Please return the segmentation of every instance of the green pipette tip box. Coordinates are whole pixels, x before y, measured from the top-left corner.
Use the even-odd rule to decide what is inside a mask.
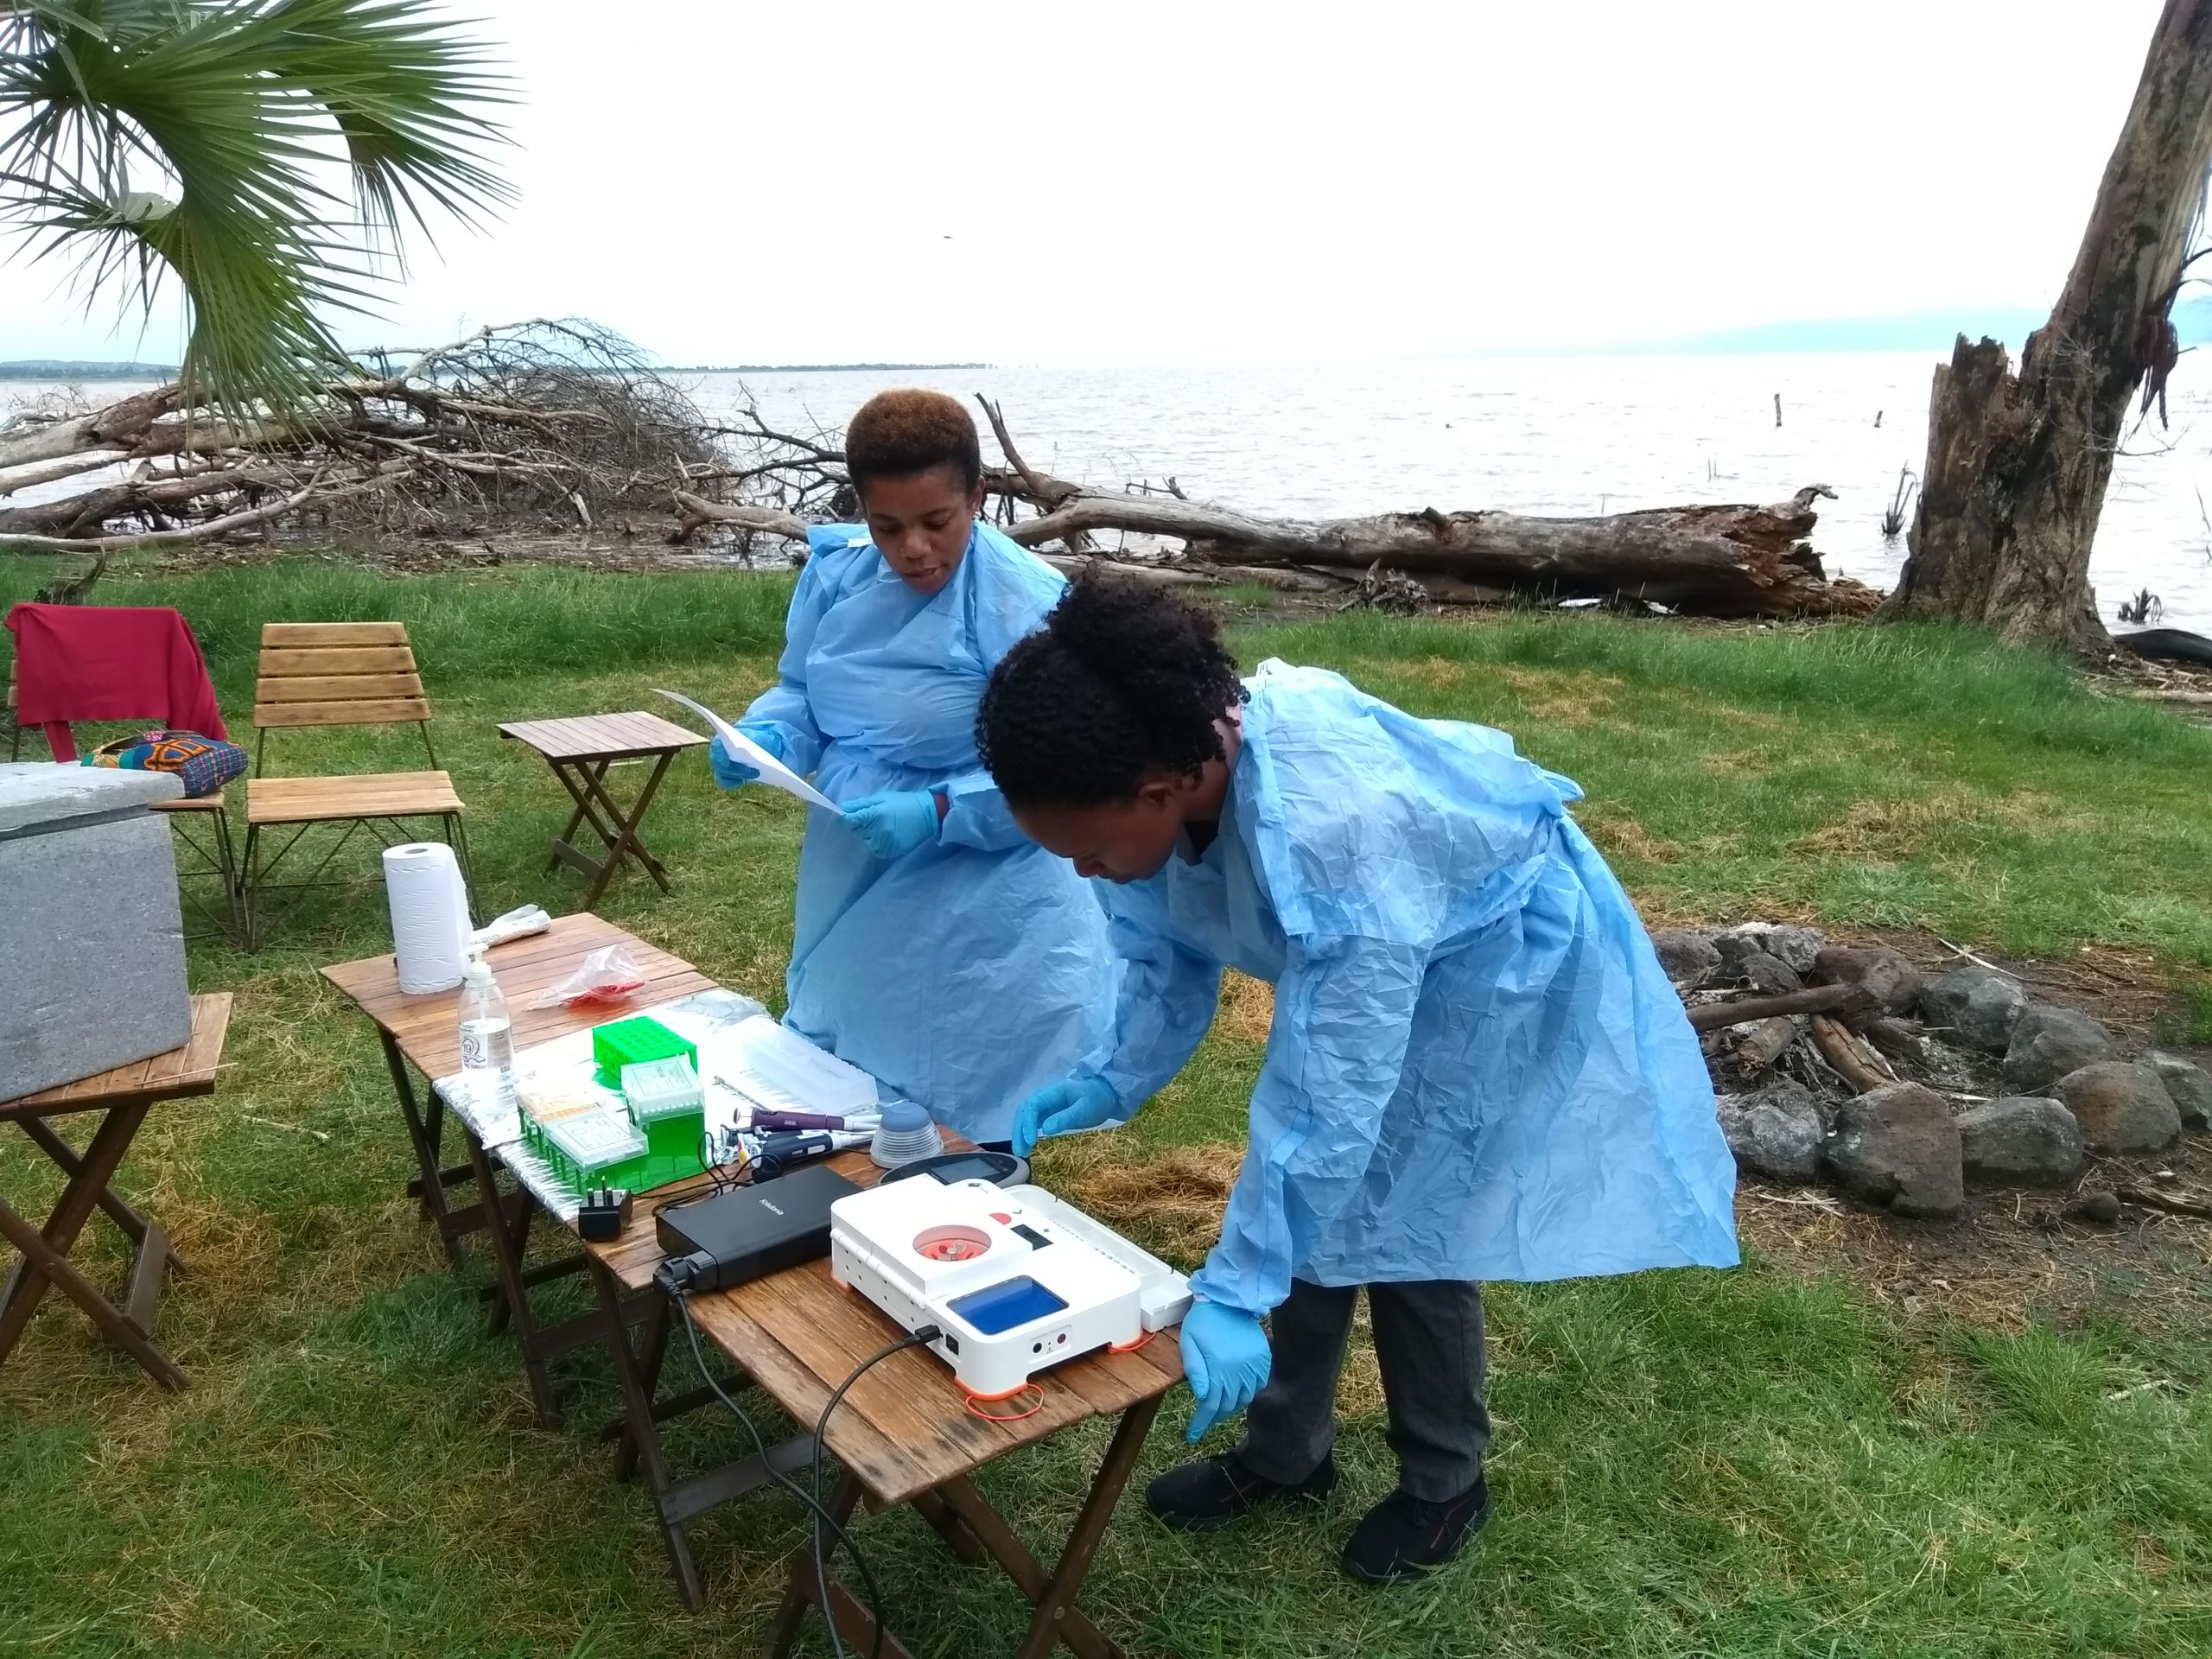
[[[652,1018],[639,1016],[595,1027],[592,1033],[594,1057],[602,1084],[619,1090],[623,1067],[669,1058],[683,1058],[696,1070],[696,1046]]]

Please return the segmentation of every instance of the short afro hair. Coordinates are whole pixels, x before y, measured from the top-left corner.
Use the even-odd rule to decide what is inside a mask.
[[[1039,632],[1020,641],[994,671],[979,706],[978,751],[1006,801],[1015,806],[1086,808],[1130,801],[1148,775],[1196,777],[1210,761],[1226,758],[1217,722],[1247,701],[1247,694],[1212,616],[1180,602],[1159,588],[1088,574],[1073,584]]]
[[[937,391],[899,387],[882,391],[868,400],[852,417],[845,437],[847,470],[855,489],[863,492],[872,480],[909,476],[948,465],[957,469],[965,488],[972,493],[982,479],[979,438],[973,421],[959,401]]]

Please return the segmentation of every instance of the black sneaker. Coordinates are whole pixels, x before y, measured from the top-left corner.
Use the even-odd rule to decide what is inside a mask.
[[[1342,1556],[1344,1568],[1354,1577],[1370,1584],[1387,1585],[1416,1576],[1452,1561],[1488,1518],[1491,1506],[1485,1482],[1479,1475],[1474,1485],[1459,1497],[1443,1502],[1425,1501],[1397,1490],[1363,1517],[1345,1546]]]
[[[1181,1530],[1198,1532],[1213,1529],[1237,1518],[1261,1503],[1279,1499],[1321,1500],[1334,1488],[1338,1477],[1332,1455],[1312,1473],[1294,1485],[1275,1483],[1247,1468],[1233,1453],[1214,1456],[1182,1465],[1152,1480],[1146,1491],[1146,1503],[1165,1523]]]

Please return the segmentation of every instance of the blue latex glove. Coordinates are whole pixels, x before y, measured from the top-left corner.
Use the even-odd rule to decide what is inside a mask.
[[[710,769],[715,782],[723,789],[734,789],[757,779],[758,771],[736,759],[727,748],[719,735],[708,748]],[[773,727],[766,725],[741,725],[738,728],[744,735],[780,760],[784,758],[780,737]]]
[[[1222,1303],[1195,1300],[1181,1325],[1180,1345],[1187,1381],[1198,1403],[1187,1431],[1186,1440],[1195,1444],[1216,1424],[1244,1410],[1268,1380],[1272,1365],[1268,1338],[1257,1318]]]
[[[1010,1136],[1014,1154],[1027,1159],[1041,1138],[1103,1126],[1122,1116],[1121,1105],[1111,1086],[1097,1077],[1051,1084],[1032,1094],[1017,1110]]]
[[[888,861],[900,857],[936,839],[940,820],[935,796],[928,791],[886,791],[866,796],[844,806],[843,823],[862,838],[876,858]]]

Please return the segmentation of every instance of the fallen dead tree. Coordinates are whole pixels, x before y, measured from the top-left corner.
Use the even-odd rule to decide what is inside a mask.
[[[1140,496],[1084,495],[1008,530],[1014,540],[1037,547],[1078,532],[1109,530],[1183,540],[1191,559],[1207,565],[1270,566],[1350,575],[1379,567],[1417,580],[1440,600],[1491,603],[1515,597],[1625,599],[1710,615],[1860,615],[1875,609],[1880,595],[1856,582],[1827,580],[1806,537],[1817,520],[1813,503],[1834,492],[1815,485],[1778,506],[1694,505],[1580,518],[1536,518],[1497,512],[1421,512],[1320,521],[1271,518],[1187,501]]]
[[[1091,562],[1093,551],[1071,545],[1094,531],[1116,531],[1185,543],[1180,558],[1122,563],[1121,568],[1153,581],[1197,586],[1242,580],[1313,593],[1348,592],[1376,570],[1410,579],[1434,602],[1499,603],[1522,597],[1621,599],[1710,616],[1854,616],[1872,613],[1881,595],[1855,582],[1827,580],[1805,537],[1815,522],[1813,500],[1833,493],[1815,486],[1775,507],[1692,505],[1586,518],[1542,518],[1497,512],[1389,514],[1326,522],[1267,518],[1191,501],[1140,495],[1075,495],[1045,514],[1007,524],[1007,534],[1066,568]],[[687,493],[677,497],[682,536],[715,522],[770,535],[804,537],[804,522],[791,513],[706,499]]]
[[[400,362],[380,353],[324,385],[310,406],[283,413],[219,411],[176,385],[135,395],[103,409],[40,410],[0,428],[0,541],[22,549],[97,553],[127,545],[346,529],[416,537],[550,530],[590,537],[613,509],[676,512],[670,542],[690,546],[707,534],[749,551],[758,539],[803,543],[805,524],[857,515],[838,432],[772,423],[747,396],[727,418],[712,422],[624,340],[587,323],[540,321],[486,330]],[[988,517],[1014,539],[1071,572],[1103,560],[1137,579],[1198,588],[1243,581],[1357,607],[1406,611],[1434,603],[1610,601],[1719,617],[1868,614],[1880,596],[1856,582],[1827,580],[1808,540],[1826,486],[1809,486],[1779,505],[1688,505],[1571,519],[1430,509],[1322,521],[1276,518],[1190,499],[1174,479],[1103,490],[1049,474],[1025,459],[999,405],[978,397],[1001,457],[983,476]],[[75,477],[85,487],[19,506],[7,497]]]
[[[690,475],[709,468],[718,455],[698,410],[624,340],[586,322],[540,321],[493,328],[400,360],[383,353],[365,356],[353,376],[327,380],[306,404],[283,411],[223,411],[181,385],[155,388],[100,409],[37,408],[0,427],[0,543],[32,550],[99,552],[129,545],[213,540],[287,522],[416,536],[525,521],[588,530],[611,509],[656,511]],[[8,497],[74,477],[86,478],[85,488],[28,505],[6,505]]]
[[[1174,480],[1102,492],[1044,474],[1026,462],[998,406],[978,396],[1006,464],[984,471],[989,515],[1012,538],[1071,572],[1103,559],[1138,579],[1194,588],[1237,581],[1398,609],[1408,595],[1433,604],[1610,600],[1712,616],[1858,616],[1872,613],[1882,595],[1856,582],[1827,579],[1808,539],[1818,519],[1814,503],[1834,493],[1815,485],[1777,505],[1688,505],[1589,518],[1548,518],[1496,512],[1415,512],[1330,520],[1277,518],[1189,499]],[[734,431],[750,448],[746,465],[717,474],[747,486],[732,500],[688,488],[676,496],[678,543],[719,524],[747,541],[759,535],[798,539],[824,504],[853,512],[837,435],[779,433],[748,405]],[[1101,535],[1112,532],[1123,545],[1111,555],[1101,549]]]

